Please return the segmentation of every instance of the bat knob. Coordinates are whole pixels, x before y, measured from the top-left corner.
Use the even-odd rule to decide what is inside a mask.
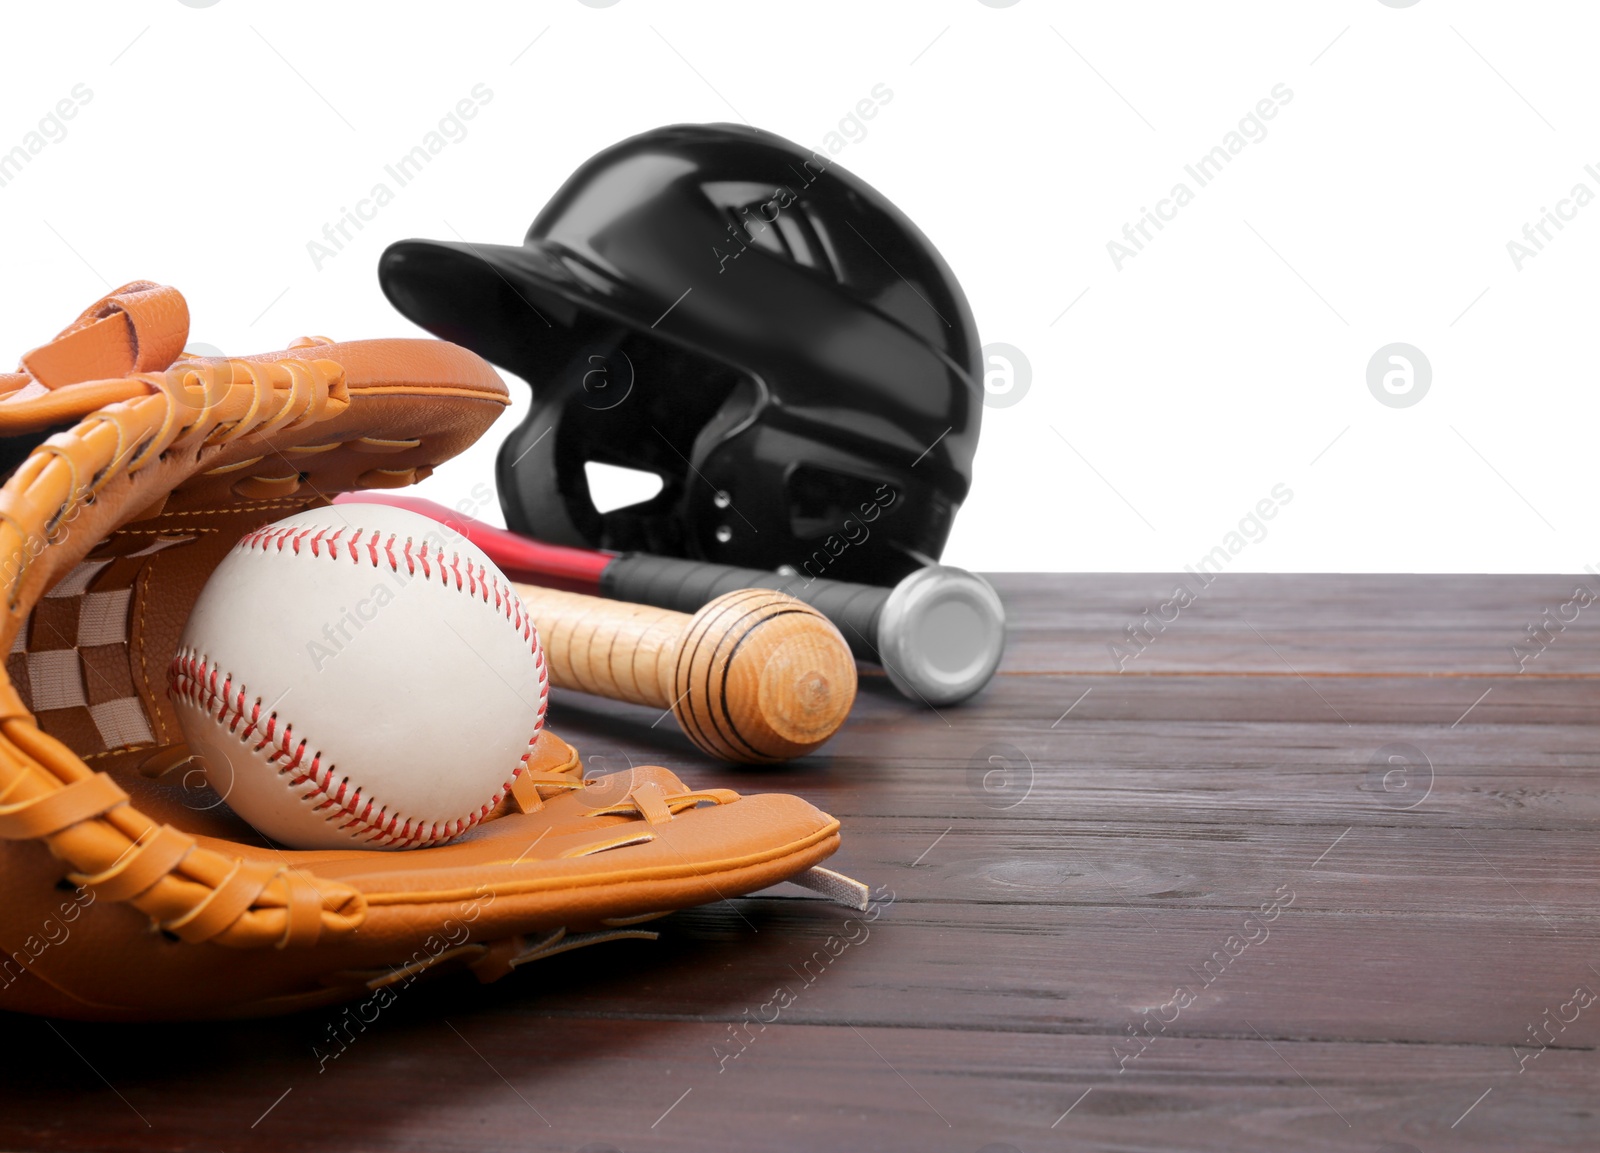
[[[676,653],[672,710],[682,729],[701,750],[725,760],[760,763],[785,760],[811,752],[834,734],[849,714],[858,687],[854,661],[840,631],[816,609],[786,594],[768,589],[743,589],[720,596],[695,613]]]
[[[950,704],[969,698],[988,682],[1000,662],[1005,640],[1005,612],[997,593],[982,577],[958,568],[931,564],[904,579],[890,593],[882,609],[877,632],[878,649],[887,677],[903,695],[933,705]]]

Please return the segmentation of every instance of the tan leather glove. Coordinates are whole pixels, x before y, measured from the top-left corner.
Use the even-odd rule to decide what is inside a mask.
[[[692,790],[663,768],[645,768],[584,783],[577,753],[547,728],[517,786],[490,818],[452,844],[407,852],[283,850],[266,844],[195,781],[163,676],[193,602],[218,560],[242,534],[348,490],[409,485],[476,440],[509,401],[491,366],[464,349],[435,340],[299,341],[283,352],[240,358],[181,359],[189,315],[179,292],[139,281],[107,296],[0,382],[0,447],[31,448],[0,490],[0,651],[8,651],[0,688],[0,1009],[93,1019],[189,1018],[276,1013],[366,996],[427,973],[463,967],[490,981],[529,959],[617,936],[646,935],[637,922],[793,879],[848,903],[865,903],[865,888],[816,866],[839,846],[839,823],[797,797]]]

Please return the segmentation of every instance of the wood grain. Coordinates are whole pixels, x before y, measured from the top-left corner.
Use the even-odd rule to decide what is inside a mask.
[[[1600,608],[1584,610],[1519,671],[1509,647],[1569,592],[1575,577],[1222,577],[1119,674],[1106,646],[1169,591],[1173,576],[993,576],[1012,618],[1012,645],[995,684],[969,705],[928,713],[865,671],[850,722],[809,758],[756,770],[711,762],[653,709],[558,690],[550,719],[598,771],[663,762],[696,785],[799,792],[843,819],[846,840],[833,865],[895,895],[870,925],[791,887],[666,918],[661,939],[577,951],[529,966],[491,987],[460,979],[416,986],[318,1071],[324,1017],[137,1030],[9,1018],[0,1148],[511,1150],[1039,1150],[1562,1150],[1600,1147],[1600,1001],[1555,1024],[1578,985],[1600,992],[1600,749]],[[1399,788],[1384,788],[1384,749],[1408,744],[1426,760]],[[1294,894],[1260,929],[1261,904]],[[833,958],[828,937],[857,939]],[[1195,994],[1173,1017],[1176,988]]]
[[[524,584],[515,585],[534,621],[545,651],[552,685],[672,712],[683,732],[699,749],[721,759],[754,765],[807,755],[834,735],[851,710],[857,683],[854,660],[837,628],[819,612],[787,594],[767,589],[736,590],[714,599],[693,615],[653,607]]]

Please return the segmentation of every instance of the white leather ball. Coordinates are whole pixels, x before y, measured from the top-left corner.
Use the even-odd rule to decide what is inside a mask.
[[[194,606],[169,671],[169,691],[190,750],[200,761],[211,786],[241,818],[272,839],[292,848],[412,848],[442,843],[474,826],[499,803],[531,752],[544,723],[548,691],[547,667],[533,622],[509,581],[481,551],[452,530],[408,510],[373,504],[342,504],[292,515],[243,538],[216,568]]]

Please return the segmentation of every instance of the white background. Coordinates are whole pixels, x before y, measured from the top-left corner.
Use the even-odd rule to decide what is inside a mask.
[[[1172,570],[1197,561],[1278,483],[1295,495],[1231,564],[1238,571],[1577,571],[1600,562],[1600,542],[1590,533],[1596,415],[1594,331],[1600,204],[1588,206],[1518,271],[1506,245],[1581,181],[1600,194],[1600,104],[1594,93],[1598,20],[1591,5],[1453,3],[1055,4],[1026,0],[998,10],[973,0],[913,4],[579,3],[420,6],[221,2],[199,9],[163,2],[7,6],[0,153],[12,148],[80,82],[94,95],[0,194],[0,244],[6,263],[0,342],[9,357],[42,342],[109,288],[139,277],[178,285],[190,300],[193,339],[239,354],[275,349],[304,332],[344,339],[416,334],[378,292],[374,262],[389,240],[411,236],[516,243],[541,205],[583,159],[620,138],[664,123],[742,119],[814,147],[880,82],[894,97],[836,157],[900,205],[935,242],[965,285],[984,340],[1017,346],[1032,364],[1031,388],[1014,406],[987,409],[974,485],[944,557],[972,569]],[[339,254],[316,269],[306,247],[481,82],[494,96],[454,142]],[[1254,141],[1120,272],[1106,247],[1280,83],[1294,95]],[[1408,409],[1381,405],[1365,381],[1372,353],[1396,340],[1420,347],[1433,367],[1431,391]],[[512,415],[420,491],[453,502],[487,477]]]

